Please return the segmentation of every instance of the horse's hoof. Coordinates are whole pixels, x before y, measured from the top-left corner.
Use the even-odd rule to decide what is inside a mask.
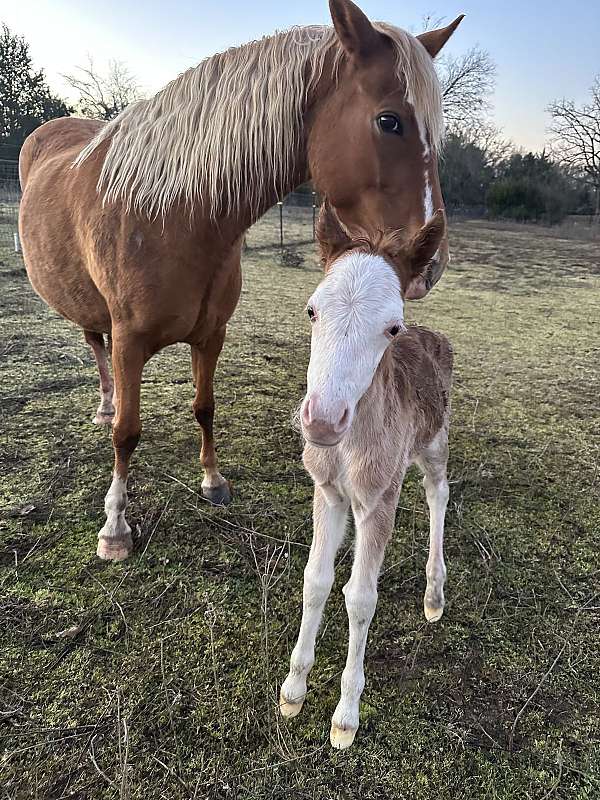
[[[427,621],[431,623],[436,622],[440,620],[443,614],[443,606],[439,607],[433,607],[424,602],[424,613]]]
[[[344,729],[339,727],[334,723],[332,723],[330,734],[330,741],[333,748],[341,750],[349,747],[353,744],[357,730],[352,728]]]
[[[281,714],[284,718],[289,719],[296,717],[300,712],[303,706],[304,698],[299,702],[292,702],[286,699],[282,691],[280,697],[279,709]]]
[[[114,420],[114,413],[110,414],[103,413],[97,412],[92,420],[93,424],[100,426],[112,425]]]
[[[130,534],[124,537],[116,539],[115,538],[99,537],[98,541],[97,552],[98,557],[104,560],[121,561],[126,560],[133,550],[133,542]]]
[[[230,484],[227,480],[222,484],[215,487],[202,487],[202,493],[204,498],[214,505],[220,505],[225,506],[230,504],[232,499]]]

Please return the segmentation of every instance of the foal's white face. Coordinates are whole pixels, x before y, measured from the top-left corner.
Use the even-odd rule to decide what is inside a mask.
[[[312,322],[311,354],[307,376],[307,393],[301,408],[301,419],[303,434],[308,441],[321,446],[336,445],[350,428],[357,403],[370,386],[379,363],[390,342],[404,330],[403,303],[398,275],[382,256],[352,251],[337,259],[308,302],[307,309]]]

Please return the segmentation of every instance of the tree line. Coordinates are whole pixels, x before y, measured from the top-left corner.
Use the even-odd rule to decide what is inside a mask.
[[[600,75],[595,78],[588,102],[580,105],[569,99],[556,100],[547,107],[551,118],[549,147],[540,153],[523,153],[504,139],[491,121],[491,98],[495,87],[496,67],[488,52],[477,46],[458,56],[445,55],[436,62],[441,83],[447,130],[446,142],[440,161],[440,177],[446,205],[450,212],[492,216],[520,221],[559,222],[568,214],[588,214],[600,220]],[[78,98],[73,105],[52,93],[43,71],[34,69],[27,41],[3,24],[0,34],[0,159],[16,159],[22,143],[30,132],[47,120],[75,113],[82,116],[108,120],[142,96],[136,80],[121,62],[111,61],[104,72],[97,70],[92,60],[72,74],[63,76]],[[424,29],[438,26],[442,21],[429,16],[424,21]]]

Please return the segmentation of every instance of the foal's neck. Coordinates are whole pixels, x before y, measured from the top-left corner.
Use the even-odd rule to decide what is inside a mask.
[[[393,345],[387,348],[376,370],[370,386],[357,405],[355,413],[355,422],[359,424],[367,421],[372,425],[383,425],[390,421],[398,406],[399,394],[396,386],[394,360],[392,352]]]

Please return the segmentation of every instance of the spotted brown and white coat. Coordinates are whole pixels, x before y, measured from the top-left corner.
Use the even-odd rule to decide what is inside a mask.
[[[377,602],[377,583],[386,545],[394,529],[395,514],[405,473],[412,463],[421,468],[430,514],[430,539],[424,609],[427,620],[434,623],[443,615],[446,570],[443,555],[444,518],[448,499],[447,466],[452,354],[447,338],[421,327],[404,325],[403,296],[396,266],[412,246],[411,256],[428,261],[444,230],[439,221],[431,220],[426,239],[397,247],[393,237],[353,241],[346,237],[332,210],[326,204],[320,223],[320,235],[329,237],[324,247],[326,275],[308,302],[308,312],[312,322],[312,341],[306,394],[299,413],[305,442],[303,461],[314,482],[314,536],[304,575],[303,614],[298,640],[291,657],[290,671],[281,688],[280,709],[285,718],[298,714],[306,696],[308,674],[313,664],[315,641],[324,606],[334,583],[334,558],[345,534],[350,509],[357,529],[352,575],[343,590],[349,619],[349,649],[341,684],[341,697],[332,719],[331,742],[336,749],[351,746],[359,725],[359,700],[364,687],[363,664],[367,635]]]

